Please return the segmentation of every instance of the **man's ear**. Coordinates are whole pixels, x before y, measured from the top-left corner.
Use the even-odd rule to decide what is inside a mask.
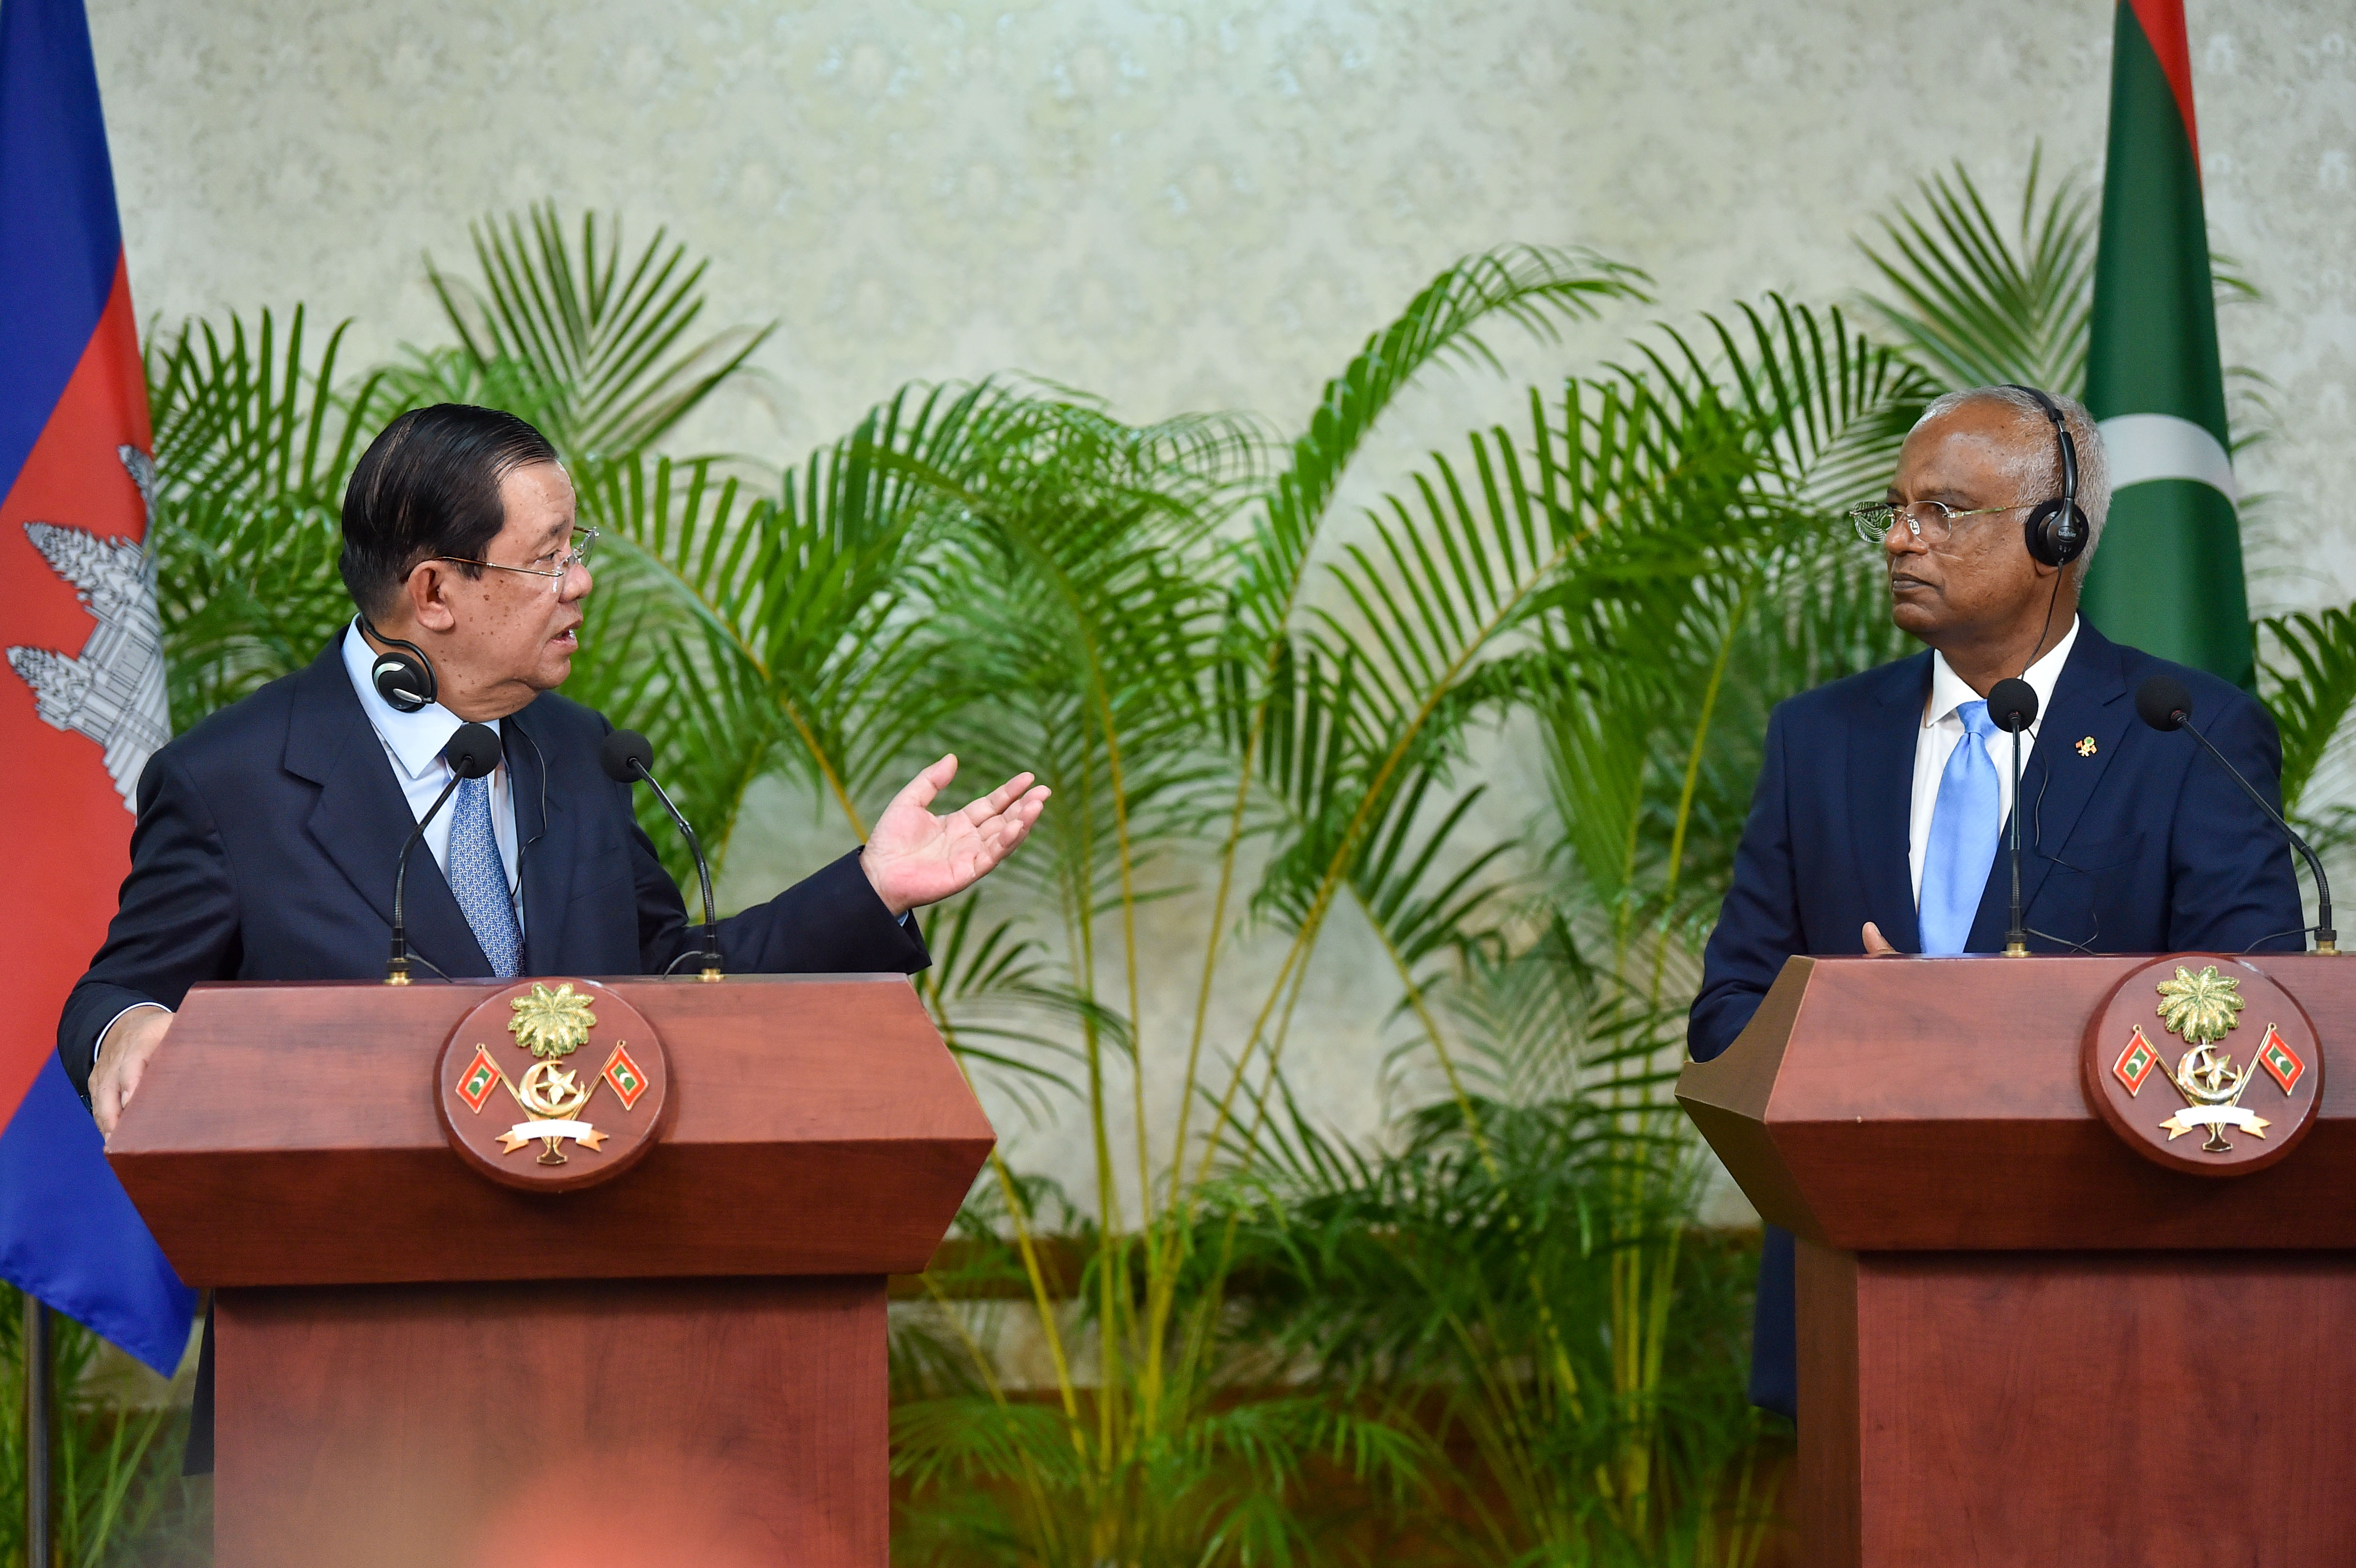
[[[445,597],[447,581],[442,563],[430,560],[417,563],[403,586],[414,624],[422,630],[435,633],[446,633],[455,628],[456,615]]]

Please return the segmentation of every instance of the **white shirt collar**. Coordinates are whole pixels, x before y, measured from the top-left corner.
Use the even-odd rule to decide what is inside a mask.
[[[441,752],[465,721],[436,701],[414,712],[402,712],[385,700],[369,677],[375,655],[359,630],[356,619],[348,628],[342,649],[344,662],[362,707],[388,752],[412,779],[423,779],[430,770],[444,766]],[[501,728],[499,720],[488,721],[496,732]]]
[[[1931,691],[1921,723],[1926,729],[1953,717],[1963,703],[1982,700],[1982,696],[1954,672],[1942,653],[1934,652]],[[2038,695],[2040,720],[2050,709],[2052,695],[2082,624],[2074,614],[2070,628],[2062,640],[2021,676]],[[2033,722],[2029,727],[2032,733],[2038,726]]]

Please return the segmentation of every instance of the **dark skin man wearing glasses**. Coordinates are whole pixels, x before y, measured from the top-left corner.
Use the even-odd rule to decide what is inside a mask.
[[[2022,889],[2032,952],[2299,951],[2304,920],[2289,853],[2277,833],[2186,734],[2156,732],[2137,721],[2132,695],[2143,679],[2164,672],[2185,683],[2210,737],[2262,791],[2277,794],[2281,751],[2271,717],[2252,697],[2222,680],[2111,642],[2077,613],[2080,584],[2110,500],[2100,437],[2076,403],[2017,388],[1986,388],[1939,399],[1908,437],[1885,502],[1852,515],[1862,547],[1880,551],[1888,568],[1893,620],[1926,651],[1786,700],[1770,717],[1762,772],[1688,1026],[1691,1055],[1714,1058],[1740,1034],[1791,955],[2000,953],[2008,919],[2009,866],[1997,851],[2014,808],[2010,736],[1994,731],[1984,699],[1997,680],[2019,676],[2039,692],[2040,716],[2022,741]],[[1762,1265],[1751,1383],[1754,1403],[1795,1414],[1792,1237],[1771,1226]],[[2072,440],[2080,543],[2056,550],[2051,528],[2064,484],[2056,421]]]

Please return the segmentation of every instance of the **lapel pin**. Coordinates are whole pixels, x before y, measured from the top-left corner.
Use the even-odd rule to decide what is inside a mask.
[[[2095,738],[2090,735],[2083,738],[2077,742],[2075,749],[2082,757],[2090,757],[2095,754],[2098,749]]]

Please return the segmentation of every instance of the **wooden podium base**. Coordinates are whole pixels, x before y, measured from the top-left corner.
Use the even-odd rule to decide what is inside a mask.
[[[521,1568],[595,1563],[603,1568],[750,1568],[750,1564],[884,1568],[888,1559],[888,1420],[884,1279],[874,1277],[556,1281],[486,1284],[220,1289],[216,1296],[216,1560],[220,1568]]]
[[[1847,1253],[1798,1243],[1800,1516],[1804,1562],[1831,1568],[1917,1568],[1923,1564],[2209,1564],[2356,1563],[2356,1509],[2346,1505],[2345,1448],[2356,1426],[2356,1252]]]

